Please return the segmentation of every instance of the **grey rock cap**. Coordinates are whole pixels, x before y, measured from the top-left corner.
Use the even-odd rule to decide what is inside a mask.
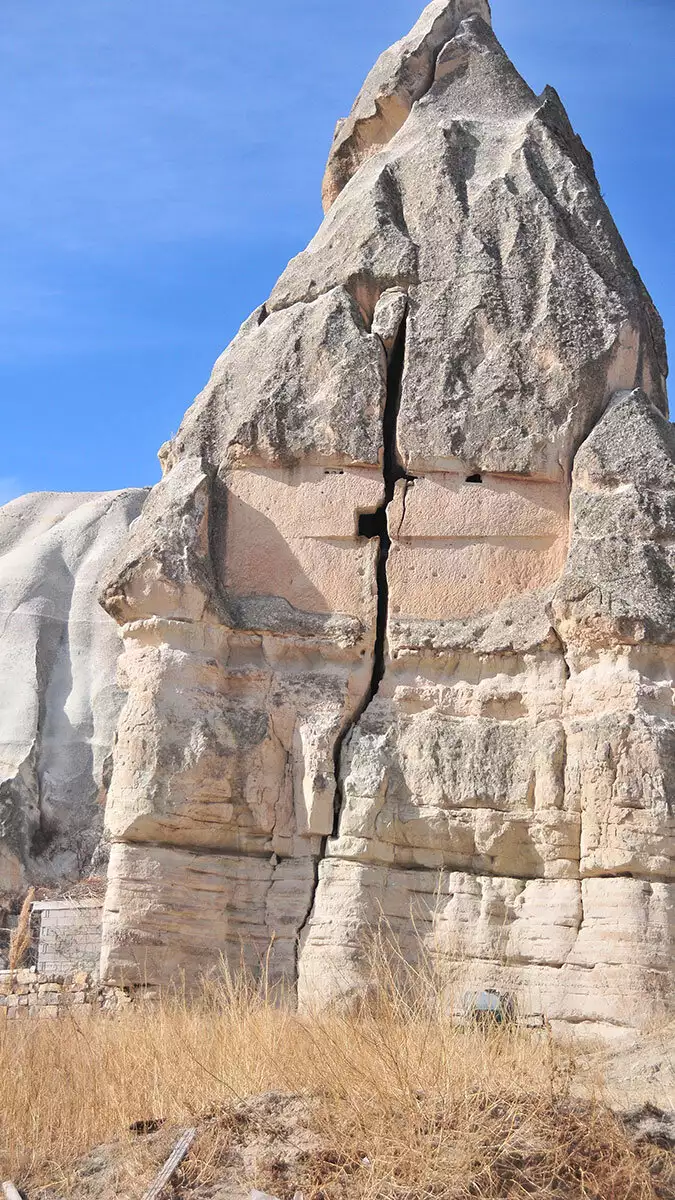
[[[427,7],[410,33],[384,52],[368,75],[348,117],[338,122],[325,173],[322,190],[324,210],[328,210],[349,180],[367,158],[388,143],[405,122],[414,103],[428,91],[434,79],[437,56],[446,42],[455,34],[462,18],[475,14],[490,22],[490,8],[487,0],[434,0]]]

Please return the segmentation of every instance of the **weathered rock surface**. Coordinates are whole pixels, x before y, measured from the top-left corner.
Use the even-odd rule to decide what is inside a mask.
[[[113,841],[102,959],[106,973],[165,980],[180,967],[207,968],[220,954],[257,963],[274,937],[273,968],[296,982],[305,1005],[360,989],[367,975],[364,940],[382,913],[410,956],[422,940],[446,964],[451,992],[494,987],[512,995],[523,1014],[609,1036],[672,1013],[674,688],[673,535],[675,439],[667,418],[663,328],[602,198],[591,161],[551,88],[538,98],[520,77],[493,36],[485,0],[434,0],[411,34],[380,59],[335,139],[323,189],[328,214],[310,246],[289,264],[267,302],[245,323],[161,457],[165,472],[106,582],[103,602],[125,629],[122,680],[129,693],[120,724],[106,821]]]
[[[476,13],[490,22],[490,8],[487,0],[434,0],[425,10],[410,34],[383,53],[368,76],[355,102],[349,117],[338,122],[323,184],[324,211],[327,211],[349,180],[366,160],[387,144],[408,118],[414,103],[428,92],[433,83],[441,50],[456,33],[463,18]]]
[[[134,490],[102,494],[31,493],[0,508],[0,891],[16,891],[29,880],[44,882],[82,877],[103,830],[103,802],[115,729],[123,696],[114,679],[121,642],[116,624],[99,608],[98,595],[102,570],[141,509],[146,491]]]

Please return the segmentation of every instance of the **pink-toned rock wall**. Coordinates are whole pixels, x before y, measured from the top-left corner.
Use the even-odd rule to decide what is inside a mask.
[[[401,481],[388,512],[389,529],[393,544],[388,565],[391,614],[420,619],[462,619],[493,610],[503,602],[548,586],[560,577],[566,559],[569,539],[568,496],[566,485],[504,476],[479,476],[481,483],[466,483],[466,474],[434,473],[409,482]]]

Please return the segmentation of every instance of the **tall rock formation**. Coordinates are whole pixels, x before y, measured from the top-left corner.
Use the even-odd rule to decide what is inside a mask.
[[[103,494],[69,494],[39,493],[27,495],[0,508],[0,893],[17,891],[30,881],[44,883],[81,878],[87,871],[103,829],[103,804],[114,734],[123,696],[115,681],[116,661],[122,646],[118,628],[98,605],[99,579],[113,552],[125,538],[130,524],[138,515],[147,492],[141,489]]]
[[[273,937],[272,966],[296,982],[303,1004],[360,989],[367,969],[363,938],[382,913],[412,956],[420,938],[447,964],[449,985],[459,991],[491,986],[511,995],[524,1013],[602,1033],[636,1026],[672,1010],[675,445],[667,418],[665,345],[661,323],[603,202],[591,161],[553,89],[534,95],[492,34],[487,0],[433,0],[410,35],[383,54],[336,134],[324,182],[325,221],[308,248],[289,264],[265,305],[249,317],[161,456],[165,469],[107,582],[103,603],[124,629],[123,681],[129,694],[119,727],[107,818],[113,844],[104,929],[103,970],[158,981],[209,967],[220,955],[257,962]]]

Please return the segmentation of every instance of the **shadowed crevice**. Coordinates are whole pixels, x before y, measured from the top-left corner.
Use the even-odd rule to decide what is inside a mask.
[[[400,404],[406,345],[406,317],[404,314],[388,363],[386,397],[383,419],[383,464],[384,496],[381,505],[373,512],[359,514],[358,533],[360,537],[377,539],[379,543],[376,573],[377,601],[376,628],[371,679],[366,695],[354,714],[346,723],[336,739],[334,750],[334,770],[336,785],[332,836],[337,837],[344,800],[340,770],[342,750],[346,741],[377,694],[385,672],[389,593],[387,571],[387,563],[391,545],[387,517],[389,505],[393,502],[397,480],[408,478],[398,458],[396,446],[397,422]],[[319,881],[320,862],[325,858],[328,838],[324,836],[315,866],[314,884],[306,914],[298,930],[296,940],[296,982],[298,977],[298,961],[304,933],[312,915]]]
[[[333,836],[337,836],[343,800],[340,772],[341,755],[345,741],[377,694],[385,672],[386,639],[389,610],[389,592],[387,566],[391,543],[388,527],[388,508],[393,500],[397,481],[407,477],[398,457],[396,445],[397,425],[405,360],[406,330],[407,321],[404,315],[388,363],[386,400],[383,416],[383,465],[384,495],[382,503],[375,512],[359,514],[358,536],[379,540],[376,573],[377,602],[376,629],[370,685],[362,703],[336,740],[334,755],[336,790]]]

